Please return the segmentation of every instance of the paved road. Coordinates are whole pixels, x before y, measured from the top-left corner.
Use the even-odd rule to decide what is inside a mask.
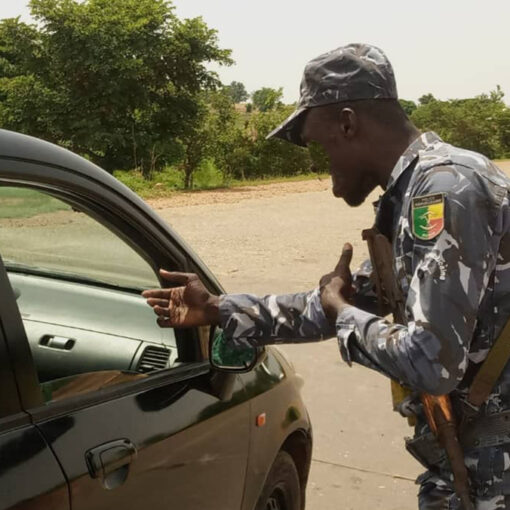
[[[283,346],[285,351],[305,380],[304,395],[314,426],[314,458],[308,490],[308,510],[340,510],[375,508],[383,510],[407,510],[416,506],[416,487],[413,481],[421,467],[403,451],[403,437],[411,432],[403,420],[390,410],[389,382],[385,378],[361,367],[348,368],[340,359],[335,339],[319,343]],[[282,293],[308,289],[316,285],[321,275],[334,267],[344,241],[353,241],[356,264],[366,257],[366,251],[360,239],[360,230],[370,225],[372,217],[371,205],[365,205],[357,209],[350,209],[327,190],[318,192],[306,192],[229,204],[216,204],[166,209],[158,211],[195,249],[217,276],[229,292]]]

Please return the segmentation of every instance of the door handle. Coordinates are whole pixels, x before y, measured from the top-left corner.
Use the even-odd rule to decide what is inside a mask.
[[[70,338],[50,335],[45,335],[40,339],[39,344],[42,346],[54,349],[65,350],[69,351],[73,348],[76,342],[75,340]]]
[[[93,478],[99,478],[104,488],[109,489],[113,489],[124,483],[128,477],[130,465],[137,455],[137,450],[134,444],[128,439],[120,439],[103,444],[87,451],[85,456],[90,476]]]

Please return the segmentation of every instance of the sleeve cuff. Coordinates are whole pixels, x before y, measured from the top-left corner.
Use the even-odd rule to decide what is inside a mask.
[[[304,310],[304,314],[310,322],[314,324],[319,331],[324,332],[321,336],[322,339],[329,337],[328,332],[330,332],[331,336],[334,336],[334,332],[326,316],[321,303],[320,294],[320,289],[316,287],[310,295],[306,305],[306,309]]]
[[[336,321],[336,331],[339,349],[342,359],[350,366],[352,366],[352,357],[350,351],[350,343],[356,334],[356,327],[354,322],[350,318],[352,319],[352,312],[356,308],[352,306],[346,306],[338,315]]]

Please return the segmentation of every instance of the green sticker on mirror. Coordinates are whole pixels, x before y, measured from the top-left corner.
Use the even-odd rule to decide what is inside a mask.
[[[211,353],[211,361],[214,366],[222,368],[241,369],[250,367],[254,362],[257,355],[257,351],[255,347],[249,346],[235,347],[229,342],[225,338],[221,330],[217,330],[214,335]]]

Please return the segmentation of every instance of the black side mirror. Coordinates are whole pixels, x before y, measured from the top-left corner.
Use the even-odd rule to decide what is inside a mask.
[[[216,370],[240,373],[247,372],[251,370],[261,362],[266,357],[265,349],[261,347],[245,346],[247,347],[235,347],[225,340],[222,329],[217,328],[212,331],[209,347],[209,359],[211,364]]]

